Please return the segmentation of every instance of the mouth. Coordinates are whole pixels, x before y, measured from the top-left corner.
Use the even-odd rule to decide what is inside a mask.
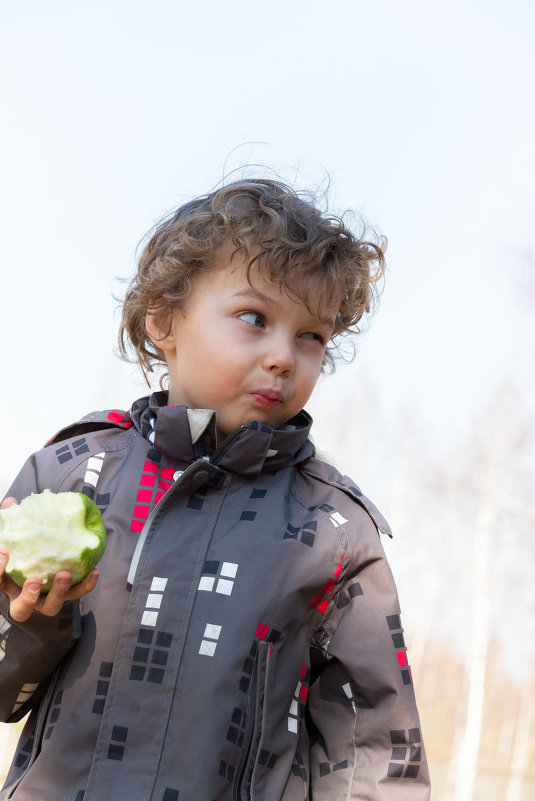
[[[274,390],[265,389],[261,389],[250,393],[250,395],[254,402],[263,407],[271,409],[276,408],[282,403],[283,398],[282,393]]]

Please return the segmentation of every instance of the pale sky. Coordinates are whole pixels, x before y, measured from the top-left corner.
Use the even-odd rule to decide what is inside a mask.
[[[529,0],[454,2],[316,2],[206,2],[196,5],[166,1],[49,2],[1,0],[0,5],[1,169],[2,301],[4,456],[0,476],[4,488],[27,454],[64,425],[94,408],[126,407],[146,390],[133,367],[123,366],[113,354],[118,320],[112,295],[122,292],[115,276],[128,276],[133,270],[136,244],[157,219],[181,202],[210,189],[228,172],[250,162],[264,165],[302,189],[319,185],[330,175],[330,203],[336,213],[352,207],[389,239],[387,276],[380,309],[360,343],[358,361],[327,381],[311,408],[320,419],[329,413],[330,396],[348,398],[371,383],[381,402],[379,414],[394,415],[410,406],[428,427],[431,443],[469,425],[470,416],[503,375],[527,375],[533,338],[526,321],[533,300],[535,136],[533,97],[535,9]]]

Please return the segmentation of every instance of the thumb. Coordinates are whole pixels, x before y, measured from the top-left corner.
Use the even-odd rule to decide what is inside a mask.
[[[11,497],[6,497],[2,503],[1,504],[0,508],[3,509],[7,508],[13,505],[13,504],[17,504],[18,502],[15,498]]]

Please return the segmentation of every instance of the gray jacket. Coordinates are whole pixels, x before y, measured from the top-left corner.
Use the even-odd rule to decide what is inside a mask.
[[[31,492],[78,490],[92,496],[103,512],[108,536],[98,587],[80,602],[69,602],[55,619],[36,613],[22,625],[10,620],[6,595],[0,595],[0,714],[3,721],[15,721],[30,713],[0,800],[37,801],[242,801],[343,801],[425,801],[429,796],[429,780],[395,587],[377,532],[390,533],[382,516],[349,479],[316,458],[308,434],[312,420],[304,411],[277,431],[255,421],[239,428],[216,448],[213,412],[166,406],[164,392],[137,401],[129,414],[117,411],[92,414],[62,432],[29,459],[8,493],[20,500]]]

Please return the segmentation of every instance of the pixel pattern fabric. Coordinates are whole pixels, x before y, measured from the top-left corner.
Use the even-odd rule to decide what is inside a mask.
[[[387,801],[427,801],[428,775],[396,592],[377,532],[390,533],[382,516],[351,481],[317,458],[308,436],[311,420],[304,411],[277,431],[255,421],[239,428],[217,447],[214,413],[167,406],[164,392],[136,401],[129,414],[117,410],[92,414],[62,432],[29,460],[8,492],[19,499],[42,489],[82,491],[94,498],[103,511],[108,537],[97,588],[80,602],[67,603],[55,619],[35,615],[21,625],[10,619],[7,598],[0,596],[0,710],[3,720],[15,721],[29,714],[1,800],[42,801],[43,796],[70,800],[205,801],[282,801],[375,798]]]

